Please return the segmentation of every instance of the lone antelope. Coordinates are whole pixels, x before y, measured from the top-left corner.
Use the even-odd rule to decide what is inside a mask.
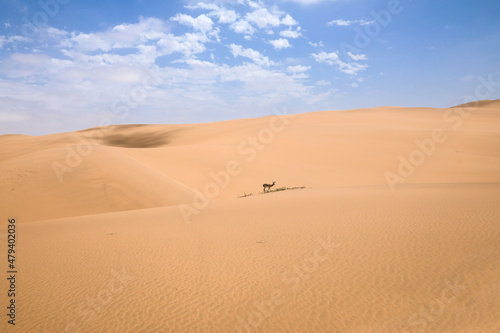
[[[269,189],[275,185],[275,181],[274,180],[272,184],[263,184],[263,189],[265,193],[266,191],[266,187],[269,192]]]

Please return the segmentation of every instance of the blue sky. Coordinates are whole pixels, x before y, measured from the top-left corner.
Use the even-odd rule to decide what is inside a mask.
[[[0,134],[14,133],[36,135],[77,130],[106,124],[149,123],[193,123],[263,116],[276,112],[296,113],[324,110],[339,110],[390,105],[409,106],[448,107],[472,99],[500,99],[500,2],[496,0],[473,1],[415,0],[231,0],[210,1],[94,0],[87,1],[69,0],[3,0],[0,4]]]

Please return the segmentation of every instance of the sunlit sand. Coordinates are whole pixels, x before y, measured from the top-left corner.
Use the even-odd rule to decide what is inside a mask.
[[[16,328],[21,332],[496,332],[500,331],[500,101],[485,101],[473,105],[447,109],[387,107],[345,111],[330,111],[191,125],[122,125],[35,137],[20,135],[0,135],[0,192],[2,222],[14,216],[18,224],[19,291]],[[276,182],[263,193],[263,184],[270,184]]]

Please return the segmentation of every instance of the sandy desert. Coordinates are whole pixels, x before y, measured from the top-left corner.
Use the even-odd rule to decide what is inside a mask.
[[[389,107],[283,115],[186,125],[116,125],[42,136],[0,135],[1,254],[6,259],[8,219],[16,220],[16,326],[6,324],[8,279],[1,282],[2,318],[0,331],[33,332],[355,332],[500,332],[500,99],[442,109]],[[276,185],[266,194],[261,185],[275,181]],[[7,260],[2,260],[2,271],[6,271]]]

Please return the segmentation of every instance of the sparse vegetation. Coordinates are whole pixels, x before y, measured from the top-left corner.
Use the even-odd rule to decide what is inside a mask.
[[[281,187],[263,192],[259,192],[258,194],[264,194],[274,192],[289,190],[305,189],[307,187],[305,186],[301,186],[299,187]],[[242,198],[254,195],[251,193],[247,194],[245,191],[243,195],[240,195],[236,198]]]
[[[273,190],[269,190],[265,192],[261,192],[263,193],[267,193],[281,191],[290,190],[303,189],[307,188],[305,186],[301,186],[299,187],[280,187]]]

